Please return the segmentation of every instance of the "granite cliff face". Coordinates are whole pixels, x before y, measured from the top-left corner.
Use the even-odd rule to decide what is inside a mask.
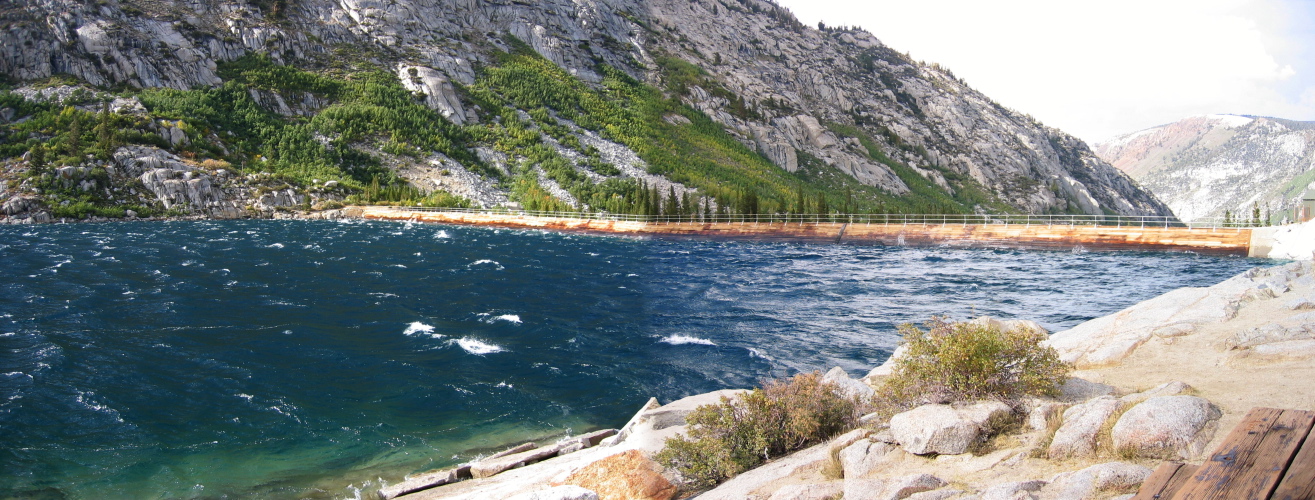
[[[915,62],[859,30],[819,30],[801,25],[788,11],[762,0],[556,0],[543,2],[450,0],[271,0],[235,1],[110,0],[101,3],[66,0],[22,0],[0,7],[0,18],[9,29],[0,33],[0,73],[19,84],[65,74],[97,87],[190,89],[221,84],[219,66],[253,52],[266,54],[278,63],[327,72],[341,70],[345,59],[387,68],[426,105],[458,126],[488,120],[464,89],[476,83],[482,69],[497,64],[496,51],[508,49],[509,34],[586,84],[600,86],[602,66],[617,68],[640,81],[674,94],[724,127],[733,138],[790,173],[816,160],[895,197],[911,194],[909,171],[949,196],[974,188],[1019,211],[1169,215],[1167,207],[1098,157],[1081,141],[992,102],[944,69]],[[288,117],[310,114],[324,105],[315,95],[252,91],[261,106]],[[692,68],[692,79],[676,79],[672,60]],[[686,192],[686,185],[654,181],[663,188]],[[463,185],[449,189],[486,192],[489,188]],[[689,120],[672,115],[671,123]]]
[[[1315,186],[1315,122],[1298,122],[1273,118],[1226,115],[1211,115],[1191,118],[1125,135],[1096,146],[1098,155],[1134,178],[1169,205],[1177,216],[1185,221],[1224,216],[1225,212],[1250,219],[1255,208],[1274,215],[1274,222],[1280,222],[1284,212],[1292,210],[1305,190]]]

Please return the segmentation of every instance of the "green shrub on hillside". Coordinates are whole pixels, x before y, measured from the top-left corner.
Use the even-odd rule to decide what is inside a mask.
[[[896,362],[894,372],[877,392],[877,404],[882,412],[891,414],[923,404],[991,399],[1014,403],[1026,396],[1055,396],[1072,367],[1060,360],[1054,348],[1040,345],[1047,338],[1043,332],[1021,327],[1005,331],[995,326],[978,322],[950,322],[943,318],[934,318],[926,324],[928,330],[924,331],[910,324],[899,326],[906,351]]]
[[[858,403],[842,395],[834,385],[823,383],[819,374],[814,372],[768,383],[765,387],[733,398],[723,398],[721,404],[701,406],[688,416],[688,437],[680,436],[668,439],[656,458],[665,467],[678,471],[689,485],[698,488],[709,487],[769,460],[828,438],[853,426],[858,416]]]

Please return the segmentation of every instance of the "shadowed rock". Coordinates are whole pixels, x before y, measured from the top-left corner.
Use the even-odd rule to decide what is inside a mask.
[[[1121,401],[1111,396],[1105,396],[1071,407],[1063,413],[1063,423],[1056,432],[1048,449],[1048,456],[1053,459],[1094,456],[1096,449],[1096,438],[1105,423],[1122,405]]]

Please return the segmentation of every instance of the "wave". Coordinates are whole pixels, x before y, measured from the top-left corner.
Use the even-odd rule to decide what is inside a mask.
[[[505,314],[494,316],[490,313],[481,313],[476,316],[481,317],[483,322],[491,324],[498,321],[503,321],[515,324],[522,324],[522,321],[519,315],[515,314]]]
[[[285,245],[281,243],[272,243],[274,244],[267,245],[266,248],[273,248],[280,249],[285,248]]]
[[[447,231],[443,230],[440,230],[433,235],[433,239],[447,239],[451,237]]]
[[[94,392],[86,391],[76,391],[77,393],[75,400],[79,405],[93,412],[103,414],[109,416],[118,423],[124,423],[123,419],[118,411],[103,404],[97,402],[93,399],[95,396]]]
[[[479,340],[466,337],[456,340],[456,342],[462,349],[471,354],[478,355],[483,355],[493,353],[503,352],[505,349],[500,346],[483,342]]]
[[[419,321],[410,323],[402,334],[410,336],[418,334],[422,334],[436,338],[440,338],[444,335],[434,333],[435,327],[431,325],[425,324]]]
[[[694,344],[701,345],[715,346],[716,344],[710,340],[689,336],[676,334],[666,337],[660,340],[660,342],[676,345]]]

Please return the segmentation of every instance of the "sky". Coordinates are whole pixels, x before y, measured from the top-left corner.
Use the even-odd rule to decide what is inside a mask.
[[[1211,114],[1243,114],[1315,121],[1315,0],[814,0],[777,0],[806,24],[858,26],[872,33],[888,46],[926,63],[938,63],[997,102],[1092,143],[1192,116]]]

